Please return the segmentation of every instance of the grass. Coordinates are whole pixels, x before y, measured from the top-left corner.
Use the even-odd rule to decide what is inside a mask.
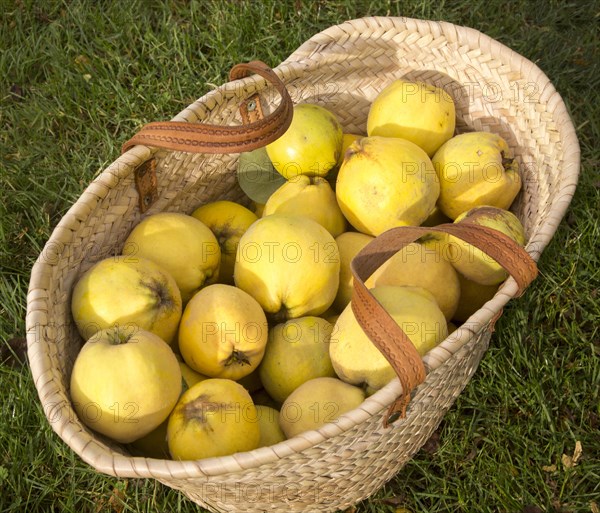
[[[57,222],[95,176],[119,155],[119,146],[145,122],[169,118],[216,85],[226,81],[228,71],[235,63],[259,58],[274,67],[311,35],[335,23],[367,15],[396,15],[443,20],[473,27],[495,38],[540,65],[561,94],[574,120],[582,150],[581,180],[569,211],[539,264],[541,275],[523,297],[508,304],[478,371],[430,441],[392,482],[354,509],[358,512],[424,511],[429,512],[594,512],[600,509],[600,397],[600,294],[598,238],[600,106],[598,35],[599,2],[533,0],[385,1],[215,1],[194,2],[146,0],[112,2],[0,0],[0,188],[3,197],[0,206],[0,336],[7,361],[0,366],[1,411],[0,424],[0,511],[31,512],[74,511],[109,512],[198,511],[197,507],[176,491],[150,480],[122,480],[100,475],[79,460],[51,430],[43,414],[27,365],[18,362],[25,330],[26,295],[30,269]],[[564,456],[573,456],[578,441],[583,455],[573,467]]]

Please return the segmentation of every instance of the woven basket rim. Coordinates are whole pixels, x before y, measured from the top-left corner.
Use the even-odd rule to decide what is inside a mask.
[[[275,461],[313,446],[323,440],[355,426],[388,406],[403,390],[396,379],[370,397],[358,408],[342,416],[337,423],[331,423],[318,430],[307,432],[273,446],[233,455],[196,461],[179,461],[123,456],[103,448],[88,432],[78,430],[68,417],[52,423],[52,428],[81,458],[96,469],[109,474],[125,477],[183,478],[193,476],[219,475],[243,470]],[[288,69],[306,69],[306,61],[321,46],[335,40],[338,32],[362,26],[416,30],[452,40],[468,41],[471,46],[502,56],[509,66],[518,63],[552,96],[556,95],[554,103],[554,115],[559,120],[560,136],[565,150],[564,179],[561,184],[561,198],[553,206],[542,227],[530,240],[526,249],[537,260],[555,232],[569,205],[578,181],[580,152],[576,133],[564,103],[546,75],[533,63],[494,39],[474,29],[445,22],[393,17],[368,17],[347,21],[316,34],[303,44],[273,71],[281,75]],[[50,418],[53,395],[47,382],[53,379],[42,347],[29,330],[44,318],[44,313],[37,310],[39,291],[47,288],[45,267],[52,265],[39,259],[32,269],[28,298],[28,351],[32,371],[46,415]],[[442,365],[476,332],[487,328],[494,317],[516,293],[516,284],[510,277],[494,297],[489,301],[461,327],[425,357],[426,365],[433,370]],[[109,194],[102,175],[91,184],[58,224],[49,239],[50,243],[69,236],[72,212],[85,207],[86,197],[97,201],[98,194]],[[138,145],[113,163],[125,176],[155,151]],[[191,106],[174,116],[174,120],[190,120]],[[212,91],[191,105],[199,104],[216,92]],[[59,385],[52,383],[56,394]],[[255,79],[248,76],[247,83]]]

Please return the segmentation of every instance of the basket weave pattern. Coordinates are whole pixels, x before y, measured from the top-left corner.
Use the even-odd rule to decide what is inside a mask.
[[[45,414],[57,434],[85,461],[102,473],[124,477],[151,477],[182,491],[192,500],[214,512],[311,511],[325,512],[347,507],[372,494],[397,473],[431,435],[472,376],[489,343],[491,331],[490,321],[515,294],[514,282],[510,278],[490,302],[423,359],[429,372],[426,381],[417,389],[406,417],[387,429],[382,428],[382,415],[402,390],[396,379],[337,422],[274,446],[226,457],[184,462],[132,457],[120,446],[88,430],[77,418],[69,402],[68,385],[72,365],[82,342],[70,317],[70,292],[77,278],[96,262],[119,251],[128,233],[141,219],[133,177],[134,168],[154,155],[157,160],[159,199],[145,215],[163,211],[190,212],[200,204],[217,199],[244,200],[235,178],[237,155],[186,154],[137,146],[113,162],[87,189],[60,222],[33,269],[29,291],[27,319],[29,360]],[[547,77],[531,62],[479,32],[445,23],[396,18],[363,18],[332,27],[309,40],[274,70],[286,84],[294,102],[317,102],[336,113],[346,132],[364,133],[370,103],[385,85],[397,77],[425,81],[446,89],[456,101],[457,131],[482,130],[497,132],[507,140],[522,169],[523,189],[513,207],[530,237],[527,249],[536,260],[552,237],[574,193],[579,169],[579,146],[565,106]],[[278,95],[258,76],[224,85],[201,98],[173,119],[180,121],[232,124],[241,123],[237,107],[242,99],[259,90],[267,113],[275,108]]]

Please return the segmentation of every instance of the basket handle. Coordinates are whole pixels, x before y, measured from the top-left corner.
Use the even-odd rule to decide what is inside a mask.
[[[254,73],[263,77],[275,87],[281,96],[281,102],[271,114],[263,117],[262,110],[258,95],[254,95],[242,102],[240,109],[244,124],[237,126],[229,126],[171,121],[147,123],[131,138],[122,145],[122,154],[137,144],[195,153],[239,153],[253,150],[272,142],[283,134],[290,125],[293,112],[293,102],[284,84],[270,67],[261,61],[236,64],[230,71],[230,80],[237,80]]]
[[[351,306],[357,321],[369,338],[387,359],[395,371],[402,386],[402,393],[390,406],[382,424],[386,427],[398,417],[404,418],[412,390],[424,381],[426,376],[425,369],[422,359],[406,334],[366,287],[365,282],[373,272],[398,251],[423,236],[432,233],[451,234],[480,249],[498,262],[516,281],[519,297],[536,277],[538,272],[536,263],[528,253],[517,243],[501,232],[484,226],[463,222],[442,224],[434,227],[420,227],[406,226],[389,229],[368,243],[355,257],[351,263],[354,285]]]

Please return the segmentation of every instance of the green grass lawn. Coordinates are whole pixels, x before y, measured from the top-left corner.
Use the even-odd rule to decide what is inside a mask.
[[[536,63],[548,75],[564,99],[576,126],[582,152],[581,178],[574,200],[554,239],[539,261],[540,275],[525,295],[507,305],[479,370],[428,443],[392,482],[370,499],[356,506],[356,512],[480,512],[600,512],[600,331],[599,226],[600,194],[600,141],[599,2],[545,0],[371,1],[220,1],[138,0],[127,2],[0,0],[0,267],[0,333],[4,362],[0,366],[0,512],[109,512],[198,511],[198,507],[176,491],[151,480],[122,480],[98,474],[81,461],[53,432],[43,414],[28,367],[17,360],[25,330],[26,295],[31,267],[57,222],[95,176],[119,155],[119,146],[146,122],[168,119],[215,86],[225,82],[233,64],[258,58],[275,67],[312,34],[348,19],[371,15],[390,15],[441,20],[472,27],[495,38]],[[578,444],[582,452],[575,465],[568,464]]]

